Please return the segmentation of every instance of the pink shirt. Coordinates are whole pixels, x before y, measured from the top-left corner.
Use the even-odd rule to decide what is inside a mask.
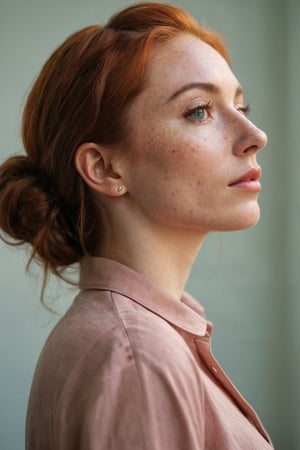
[[[142,275],[119,263],[101,258],[87,257],[81,264],[80,291],[73,304],[51,333],[41,354],[34,376],[28,408],[26,431],[26,450],[238,450],[261,450],[273,448],[269,438],[256,414],[235,388],[212,355],[210,346],[212,325],[204,319],[202,307],[186,293],[180,302],[155,286]]]

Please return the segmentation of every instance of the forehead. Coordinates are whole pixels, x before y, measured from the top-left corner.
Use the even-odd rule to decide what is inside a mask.
[[[200,39],[192,35],[182,34],[160,45],[155,51],[148,65],[145,86],[145,90],[159,91],[164,100],[175,91],[173,90],[180,89],[185,84],[198,82],[214,84],[222,89],[232,89],[234,92],[239,84],[225,59],[213,48]]]

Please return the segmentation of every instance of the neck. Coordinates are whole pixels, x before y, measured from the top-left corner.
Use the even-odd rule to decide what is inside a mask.
[[[112,238],[100,247],[97,253],[99,256],[106,257],[110,259],[116,260],[143,274],[158,286],[166,291],[176,298],[180,299],[190,272],[192,265],[204,239],[204,235],[200,235],[190,230],[184,230],[172,228],[167,229],[153,225],[146,226],[138,222],[134,227],[131,221],[127,222],[123,216],[122,226],[110,222],[110,231],[108,234]]]

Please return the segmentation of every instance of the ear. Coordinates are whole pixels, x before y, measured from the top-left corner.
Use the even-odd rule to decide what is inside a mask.
[[[112,158],[111,151],[104,148],[94,143],[84,143],[77,149],[75,157],[75,164],[79,173],[86,183],[95,191],[108,196],[120,196],[127,192],[120,172],[120,168],[117,168],[117,162],[113,163]]]

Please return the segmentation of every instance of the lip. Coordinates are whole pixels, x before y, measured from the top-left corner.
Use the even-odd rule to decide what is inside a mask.
[[[261,177],[261,172],[262,172],[260,167],[254,167],[256,168],[252,168],[246,172],[241,176],[229,184],[229,187],[232,187],[241,189],[253,192],[259,192],[261,189],[261,185],[259,181],[260,175]]]

